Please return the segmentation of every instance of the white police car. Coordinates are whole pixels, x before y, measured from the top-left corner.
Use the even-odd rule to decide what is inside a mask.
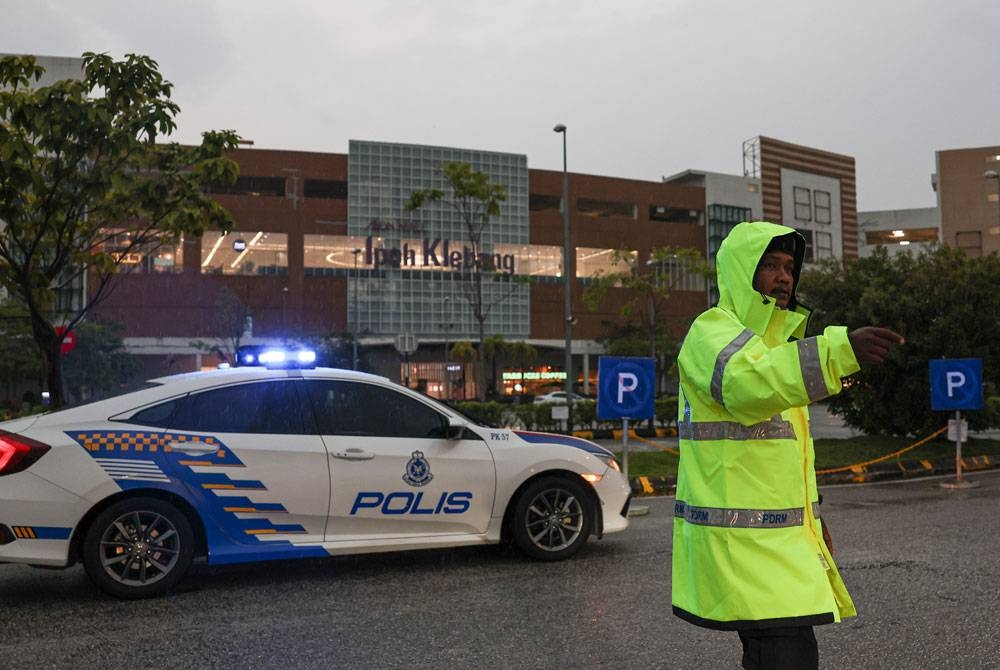
[[[241,368],[184,374],[153,380],[148,388],[91,404],[0,424],[0,561],[64,567],[80,560],[98,588],[122,598],[162,595],[180,580],[196,555],[213,564],[495,543],[508,539],[535,560],[562,560],[575,554],[590,537],[626,529],[630,489],[611,453],[588,441],[572,437],[480,426],[448,407],[380,377],[345,370]]]

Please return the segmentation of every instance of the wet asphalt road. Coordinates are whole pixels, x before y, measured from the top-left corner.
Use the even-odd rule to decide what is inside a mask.
[[[701,630],[670,615],[671,498],[642,500],[650,515],[635,518],[629,531],[591,543],[581,556],[561,565],[525,562],[516,553],[491,547],[225,567],[197,565],[174,596],[146,602],[118,602],[95,592],[78,566],[61,572],[0,564],[0,668],[477,668],[738,668],[739,644],[735,634]],[[857,619],[817,629],[822,668],[999,668],[1000,661],[1000,472],[973,475],[982,485],[970,491],[947,491],[935,480],[824,489],[823,513],[832,526],[838,561],[861,614]]]

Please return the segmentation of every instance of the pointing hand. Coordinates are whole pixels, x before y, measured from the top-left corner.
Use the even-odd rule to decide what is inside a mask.
[[[904,338],[897,333],[887,328],[869,326],[854,330],[849,335],[850,342],[859,364],[879,364],[883,363],[890,350],[895,346],[904,345]]]

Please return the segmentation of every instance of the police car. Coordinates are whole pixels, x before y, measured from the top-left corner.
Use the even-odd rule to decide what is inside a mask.
[[[212,564],[497,543],[508,539],[531,558],[548,561],[566,559],[578,552],[590,536],[621,531],[628,526],[629,486],[609,450],[575,437],[482,426],[444,405],[381,377],[345,370],[311,368],[311,357],[287,359],[285,353],[265,351],[260,355],[268,365],[182,374],[153,380],[144,389],[75,408],[0,423],[0,562],[66,567],[80,561],[97,587],[119,598],[153,597],[171,590],[199,555]]]

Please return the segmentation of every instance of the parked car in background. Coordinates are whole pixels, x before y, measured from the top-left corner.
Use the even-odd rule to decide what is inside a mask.
[[[534,401],[536,403],[563,403],[567,402],[567,395],[565,391],[555,391],[543,395],[537,396]],[[586,398],[576,393],[571,393],[572,402],[576,402],[586,400]]]

